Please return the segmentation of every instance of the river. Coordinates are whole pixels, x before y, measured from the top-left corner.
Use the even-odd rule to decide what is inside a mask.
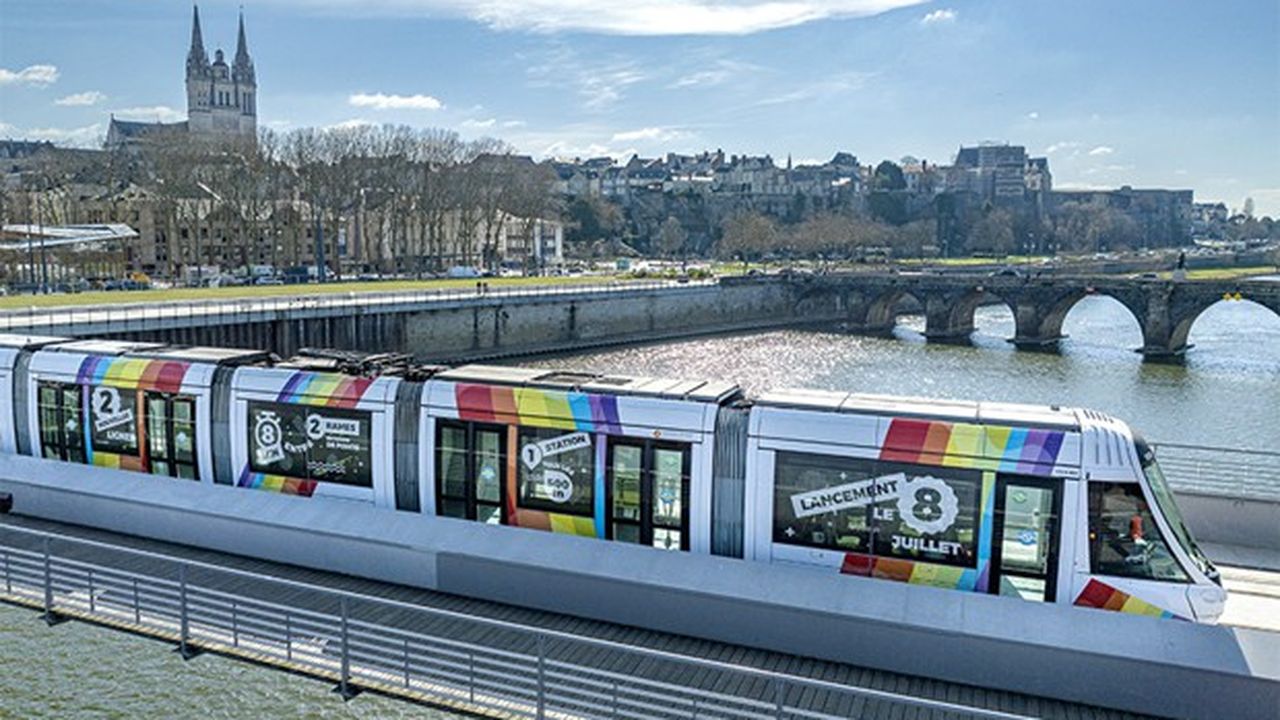
[[[705,338],[527,360],[521,365],[641,375],[735,380],[751,393],[780,388],[808,388],[947,398],[1080,406],[1104,411],[1128,422],[1156,441],[1271,450],[1280,447],[1280,316],[1251,302],[1221,302],[1206,310],[1192,327],[1189,341],[1194,345],[1181,365],[1147,363],[1133,350],[1143,344],[1138,323],[1122,305],[1108,297],[1089,297],[1078,303],[1064,322],[1065,339],[1056,353],[1018,351],[1005,340],[1015,334],[1012,313],[1004,306],[980,307],[975,316],[976,332],[968,346],[925,342],[922,317],[903,317],[891,338],[818,331],[787,330]]]

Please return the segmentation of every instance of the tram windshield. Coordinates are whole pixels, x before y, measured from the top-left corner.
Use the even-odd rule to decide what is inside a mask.
[[[1209,578],[1215,580],[1219,577],[1216,568],[1199,547],[1184,520],[1153,451],[1143,438],[1135,437],[1135,444],[1144,474],[1156,503],[1172,530],[1173,535],[1200,570]]]

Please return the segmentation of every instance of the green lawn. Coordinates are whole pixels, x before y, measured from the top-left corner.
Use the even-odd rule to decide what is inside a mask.
[[[1225,280],[1243,278],[1252,276],[1280,274],[1280,267],[1270,266],[1259,266],[1220,268],[1192,269],[1187,271],[1187,280]],[[1160,277],[1169,280],[1172,276],[1172,271],[1159,273]]]
[[[31,307],[93,306],[132,303],[149,303],[192,300],[230,300],[269,297],[291,297],[354,293],[424,291],[474,288],[478,279],[439,279],[422,281],[405,280],[294,285],[252,286],[217,288],[180,288],[140,291],[86,292],[75,294],[19,295],[0,297],[0,310],[24,310]],[[566,276],[562,277],[495,278],[485,279],[491,288],[553,285],[596,284],[615,281],[613,276]]]

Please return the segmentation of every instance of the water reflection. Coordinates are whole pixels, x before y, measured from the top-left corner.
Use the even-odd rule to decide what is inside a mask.
[[[1081,300],[1064,321],[1065,338],[1056,353],[1016,351],[1006,340],[1014,335],[1013,315],[1003,304],[978,308],[972,342],[962,345],[925,342],[923,317],[903,317],[890,338],[869,337],[832,332],[780,331],[738,336],[722,336],[525,361],[520,364],[645,375],[735,379],[753,393],[772,388],[801,387],[954,398],[1087,406],[1124,418],[1159,440],[1261,448],[1280,447],[1280,317],[1251,302],[1222,302],[1208,309],[1193,325],[1189,341],[1195,344],[1183,365],[1146,364],[1135,350],[1142,343],[1138,323],[1123,305],[1109,298],[1093,296]]]

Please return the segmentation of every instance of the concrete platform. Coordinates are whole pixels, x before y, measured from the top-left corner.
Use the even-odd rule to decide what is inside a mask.
[[[601,639],[698,658],[793,675],[1006,712],[1019,716],[1079,720],[1137,718],[1144,716],[1085,705],[946,682],[800,657],[534,610],[279,564],[61,523],[17,516],[6,516],[0,520],[0,534],[8,526],[38,530],[165,555],[176,559],[200,562],[389,599]],[[952,718],[964,715],[926,711],[883,701],[869,701],[843,710],[850,717],[873,719]],[[146,564],[123,554],[92,550],[77,554],[79,559],[120,569],[147,571]],[[266,591],[236,580],[233,587],[213,576],[201,576],[197,582],[229,592],[254,594]],[[729,681],[717,691],[749,696],[763,689],[734,685]],[[303,608],[326,599],[298,595],[279,599]],[[623,669],[628,672],[662,676],[662,668],[650,665]],[[589,660],[602,666],[616,666],[620,659],[596,655]],[[499,635],[491,635],[481,641],[501,642]],[[434,627],[432,632],[451,629]]]

